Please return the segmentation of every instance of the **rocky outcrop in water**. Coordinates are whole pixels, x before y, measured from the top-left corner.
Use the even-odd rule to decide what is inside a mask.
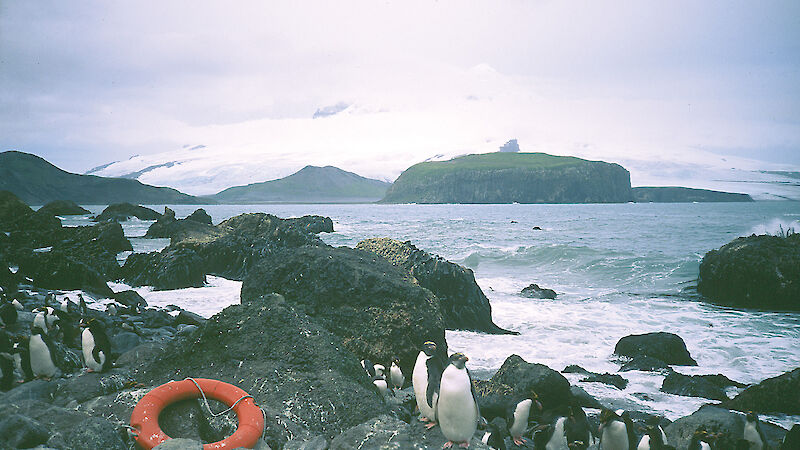
[[[115,204],[112,204],[105,208],[101,214],[93,219],[98,222],[107,221],[125,221],[133,217],[135,217],[141,220],[156,220],[160,218],[161,214],[149,208],[129,203],[119,203]]]
[[[800,413],[800,368],[763,381],[746,389],[730,400],[723,402],[724,407],[741,411],[754,411],[760,413],[780,413],[796,415]]]
[[[700,264],[697,289],[705,297],[715,303],[738,307],[800,311],[800,233],[789,233],[783,236],[757,235],[738,238],[720,248],[707,253]]]
[[[702,189],[698,189],[682,187],[634,187],[632,190],[635,202],[640,203],[645,203],[649,202],[658,203],[680,203],[703,202],[753,202],[754,200],[747,194],[726,192]]]
[[[520,295],[524,297],[530,298],[543,299],[554,299],[557,297],[557,293],[553,289],[542,288],[534,283],[526,287],[521,290]]]
[[[476,282],[472,270],[468,269],[419,249],[409,242],[402,242],[388,238],[374,238],[359,242],[356,248],[369,251],[382,257],[406,272],[422,286],[433,292],[439,302],[446,328],[486,332],[495,334],[512,333],[499,327],[492,322],[490,303]]]
[[[206,214],[207,220],[202,216],[206,212],[201,209],[196,210],[193,214],[184,219],[176,219],[174,211],[168,207],[165,207],[164,214],[154,223],[148,229],[145,238],[168,238],[173,239],[177,242],[195,236],[203,237],[213,233],[214,231],[211,225],[211,218]],[[203,213],[198,212],[203,211]]]
[[[208,225],[212,225],[212,218],[203,208],[199,208],[193,212],[193,213],[186,217],[186,220],[192,221]]]
[[[731,380],[721,374],[713,375],[685,375],[673,371],[668,374],[663,381],[660,390],[664,392],[683,396],[700,397],[722,401],[729,400],[724,388],[733,387],[746,387],[746,385]]]
[[[90,214],[90,211],[78,205],[74,202],[69,200],[56,200],[46,204],[39,209],[38,212],[43,212],[48,214],[57,216],[80,215]]]
[[[681,365],[696,366],[697,362],[690,355],[683,340],[675,334],[663,332],[657,332],[638,335],[631,335],[621,338],[615,346],[614,354],[634,358],[642,356],[646,356],[658,359],[670,365]]]

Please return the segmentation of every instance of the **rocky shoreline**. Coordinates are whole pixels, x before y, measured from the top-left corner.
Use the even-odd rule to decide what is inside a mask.
[[[11,389],[0,395],[0,448],[129,448],[132,443],[127,428],[134,405],[151,389],[168,381],[191,377],[214,378],[239,386],[250,394],[265,413],[266,427],[261,448],[289,449],[362,448],[441,448],[446,441],[437,427],[427,432],[416,419],[409,375],[424,341],[434,341],[443,355],[446,351],[445,329],[507,333],[492,322],[491,308],[469,270],[401,242],[386,239],[366,240],[354,248],[328,246],[316,234],[334,231],[330,218],[315,216],[284,220],[267,214],[243,214],[214,225],[204,211],[180,220],[168,209],[157,218],[147,235],[170,237],[170,246],[159,252],[131,255],[121,268],[115,254],[131,248],[115,218],[128,217],[125,208],[115,207],[111,220],[91,227],[65,228],[51,214],[35,212],[9,195],[0,195],[0,285],[9,301],[15,298],[23,309],[3,329],[13,341],[29,337],[35,309],[60,304],[44,304],[52,292],[58,301],[78,299],[64,291],[79,289],[97,298],[113,298],[117,303],[111,311],[88,310],[85,314],[103,322],[110,337],[114,367],[106,373],[87,373],[82,363],[79,338],[57,343],[65,361],[60,376],[48,381],[31,379],[15,369]],[[735,411],[800,414],[792,400],[800,390],[799,369],[742,390],[734,399],[728,399],[725,389],[745,387],[722,376],[689,377],[676,372],[671,366],[695,363],[679,336],[662,333],[622,337],[615,350],[623,367],[668,372],[662,391],[722,400],[722,405],[709,405],[672,423],[661,417],[630,411],[637,425],[661,424],[671,444],[683,449],[699,426],[716,435],[716,448],[733,448],[744,427],[744,415]],[[601,404],[554,370],[511,354],[492,379],[475,381],[480,408],[489,422],[519,394],[535,391],[544,409],[530,418],[531,430],[558,417],[574,404],[587,408],[588,421],[595,425]],[[209,274],[242,281],[241,302],[207,319],[177,308],[151,309],[135,291],[113,293],[106,282],[122,280],[133,286],[151,285],[160,290],[202,285]],[[189,400],[172,405],[160,418],[167,434],[210,443],[232,433],[237,423],[233,413],[211,419],[199,401]],[[406,379],[404,388],[382,397],[359,361],[366,359],[388,367],[396,355]],[[761,422],[772,448],[778,448],[787,430]],[[624,383],[624,374],[584,373],[591,382]],[[487,448],[476,436],[472,448]],[[224,407],[211,403],[216,412]]]

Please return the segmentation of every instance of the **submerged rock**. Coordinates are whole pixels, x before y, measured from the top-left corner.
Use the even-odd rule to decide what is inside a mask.
[[[90,211],[80,206],[73,201],[69,200],[56,200],[48,203],[41,207],[37,212],[44,212],[51,215],[57,216],[80,215],[90,214]]]
[[[478,331],[496,334],[519,334],[502,329],[492,322],[490,303],[476,282],[472,270],[458,265],[419,249],[409,242],[402,242],[388,238],[377,238],[360,241],[356,248],[369,251],[383,257],[394,265],[404,270],[422,286],[432,291],[439,301],[446,328],[451,329]]]
[[[791,371],[775,377],[767,379],[746,389],[730,400],[723,402],[724,407],[741,411],[753,411],[761,413],[782,413],[795,415],[800,414],[800,367]]]
[[[701,427],[711,434],[720,434],[715,443],[715,448],[726,449],[736,449],[736,443],[743,435],[745,416],[713,405],[704,405],[696,412],[688,416],[678,419],[664,429],[669,443],[679,449],[688,448],[689,441],[696,430]],[[771,448],[778,448],[777,443],[785,436],[786,430],[776,425],[762,421],[761,426]]]
[[[101,214],[93,219],[98,222],[105,221],[125,221],[133,217],[135,217],[141,220],[156,220],[161,217],[161,214],[149,208],[138,205],[134,205],[130,203],[119,203],[115,204],[112,204],[103,210]]]
[[[631,335],[621,338],[618,342],[615,347],[614,353],[621,356],[625,356],[633,358],[643,356],[647,356],[659,359],[668,364],[675,365],[681,365],[696,366],[697,362],[690,355],[683,340],[677,335],[670,333],[660,332],[637,335]]]
[[[738,238],[720,248],[707,253],[700,264],[697,289],[699,293],[716,303],[732,306],[765,309],[800,310],[800,232],[783,236],[757,235]]]
[[[621,372],[634,370],[645,371],[670,371],[671,369],[669,365],[660,359],[648,356],[635,356],[630,360],[623,363],[619,370]]]
[[[522,289],[520,293],[521,296],[529,298],[544,299],[554,299],[557,297],[557,293],[553,289],[542,288],[534,283]]]

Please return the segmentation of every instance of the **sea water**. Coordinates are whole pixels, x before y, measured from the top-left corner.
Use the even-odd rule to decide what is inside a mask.
[[[620,365],[612,355],[617,340],[629,334],[664,331],[681,335],[698,367],[674,367],[683,374],[723,374],[742,383],[756,383],[800,366],[800,313],[734,309],[707,304],[696,294],[697,269],[704,254],[740,236],[800,228],[800,202],[757,202],[751,203],[538,205],[217,205],[204,207],[216,223],[244,212],[265,212],[286,218],[315,213],[333,218],[335,232],[320,235],[331,246],[355,246],[360,240],[373,237],[388,237],[413,243],[417,247],[473,269],[477,281],[491,303],[495,324],[521,333],[517,336],[500,336],[449,330],[446,337],[451,351],[462,351],[470,357],[469,366],[476,377],[490,377],[510,354],[560,370],[573,363],[591,371],[616,373]],[[567,378],[609,406],[662,414],[671,419],[687,415],[711,400],[660,393],[663,374],[636,371],[619,373],[630,382],[623,391],[601,383],[580,382],[581,375],[566,374]],[[209,316],[238,300],[241,283],[210,276],[208,287],[165,291],[137,288],[152,306],[172,304]],[[122,224],[136,251],[161,250],[169,240],[142,238],[151,222],[132,220]],[[558,292],[556,300],[527,299],[518,293],[531,282]],[[766,418],[785,426],[800,421],[800,417],[773,416]],[[170,205],[179,218],[189,215],[197,206]],[[88,215],[64,219],[64,225],[88,224]],[[122,284],[114,284],[115,291],[128,288]],[[95,214],[103,207],[89,207]]]

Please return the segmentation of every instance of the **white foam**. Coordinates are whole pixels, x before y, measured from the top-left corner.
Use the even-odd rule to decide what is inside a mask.
[[[147,302],[150,307],[164,307],[170,305],[175,305],[207,318],[217,313],[228,306],[240,303],[241,282],[209,275],[206,286],[198,288],[191,288],[157,291],[148,286],[133,288],[123,283],[109,283],[109,287],[116,292],[132,289],[139,293]]]

